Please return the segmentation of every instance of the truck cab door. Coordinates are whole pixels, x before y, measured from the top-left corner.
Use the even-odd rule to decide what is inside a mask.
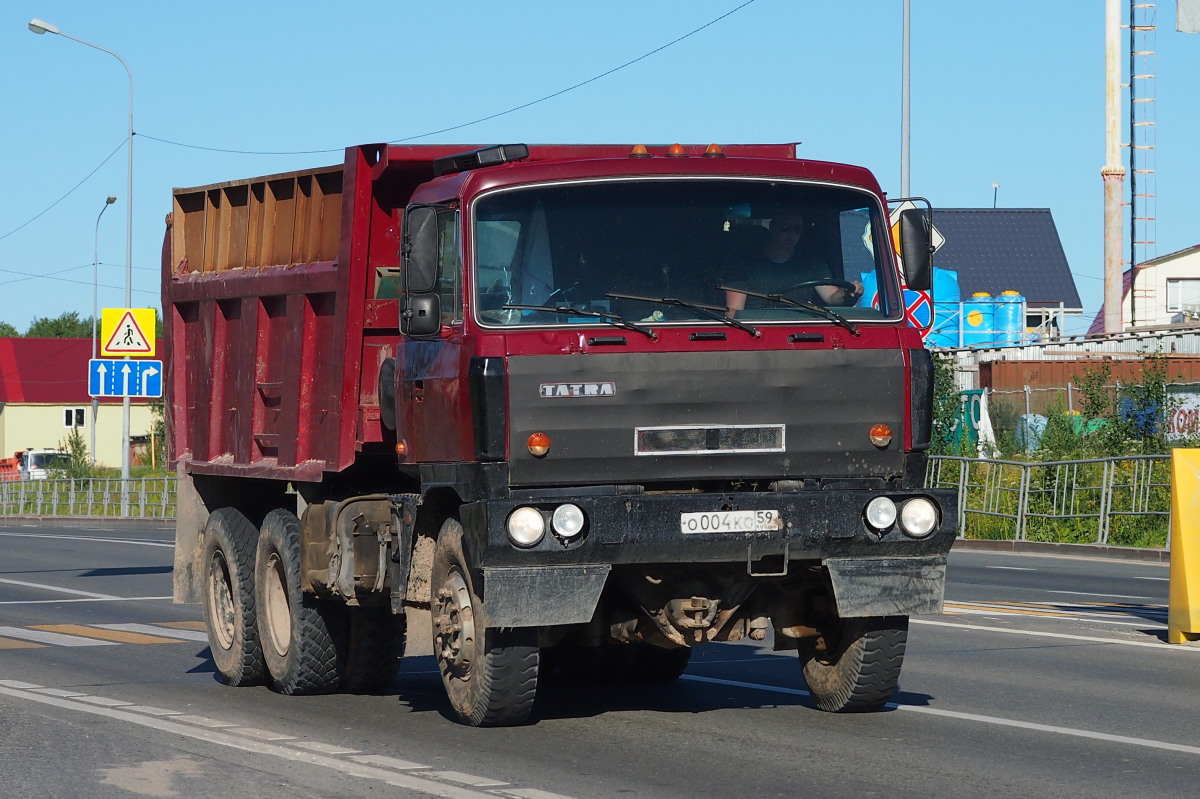
[[[466,408],[462,389],[466,384],[466,375],[461,365],[463,322],[461,241],[458,209],[423,206],[406,211],[405,254],[405,296],[401,302],[401,328],[404,335],[396,357],[396,406],[397,438],[408,443],[408,462],[452,461],[461,459],[459,417]]]

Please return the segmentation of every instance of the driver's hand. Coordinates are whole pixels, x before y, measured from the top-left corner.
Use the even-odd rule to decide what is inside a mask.
[[[864,293],[865,289],[861,281],[854,280],[856,281],[852,281],[853,289],[845,290],[845,294],[847,301],[847,305],[853,305],[861,298]]]

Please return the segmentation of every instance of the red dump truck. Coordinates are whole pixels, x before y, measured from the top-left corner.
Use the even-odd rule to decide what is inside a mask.
[[[697,645],[748,639],[795,651],[816,706],[829,711],[879,710],[897,687],[910,615],[940,612],[956,514],[954,494],[923,487],[931,425],[932,361],[916,330],[905,324],[902,286],[927,289],[930,279],[929,214],[909,208],[890,226],[887,202],[871,172],[858,167],[797,159],[791,144],[653,147],[609,145],[355,146],[341,165],[176,190],[163,248],[168,432],[179,479],[174,598],[203,605],[215,667],[230,685],[268,683],[285,694],[381,690],[394,680],[407,637],[430,641],[455,717],[470,725],[522,724],[530,715],[539,677],[557,669],[572,678],[667,680],[679,677]],[[878,289],[871,302],[858,298],[868,276]]]

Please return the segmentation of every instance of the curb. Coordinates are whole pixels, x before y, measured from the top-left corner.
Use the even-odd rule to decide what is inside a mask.
[[[1074,544],[1039,542],[1004,540],[975,540],[958,538],[954,541],[953,549],[1012,553],[1037,554],[1061,556],[1098,558],[1144,562],[1170,563],[1170,549],[1153,549],[1083,544]]]

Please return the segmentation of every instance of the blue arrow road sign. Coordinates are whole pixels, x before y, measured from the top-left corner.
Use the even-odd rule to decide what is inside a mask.
[[[111,397],[156,398],[162,396],[162,383],[163,361],[154,360],[90,359],[89,364],[89,395],[95,397]]]

